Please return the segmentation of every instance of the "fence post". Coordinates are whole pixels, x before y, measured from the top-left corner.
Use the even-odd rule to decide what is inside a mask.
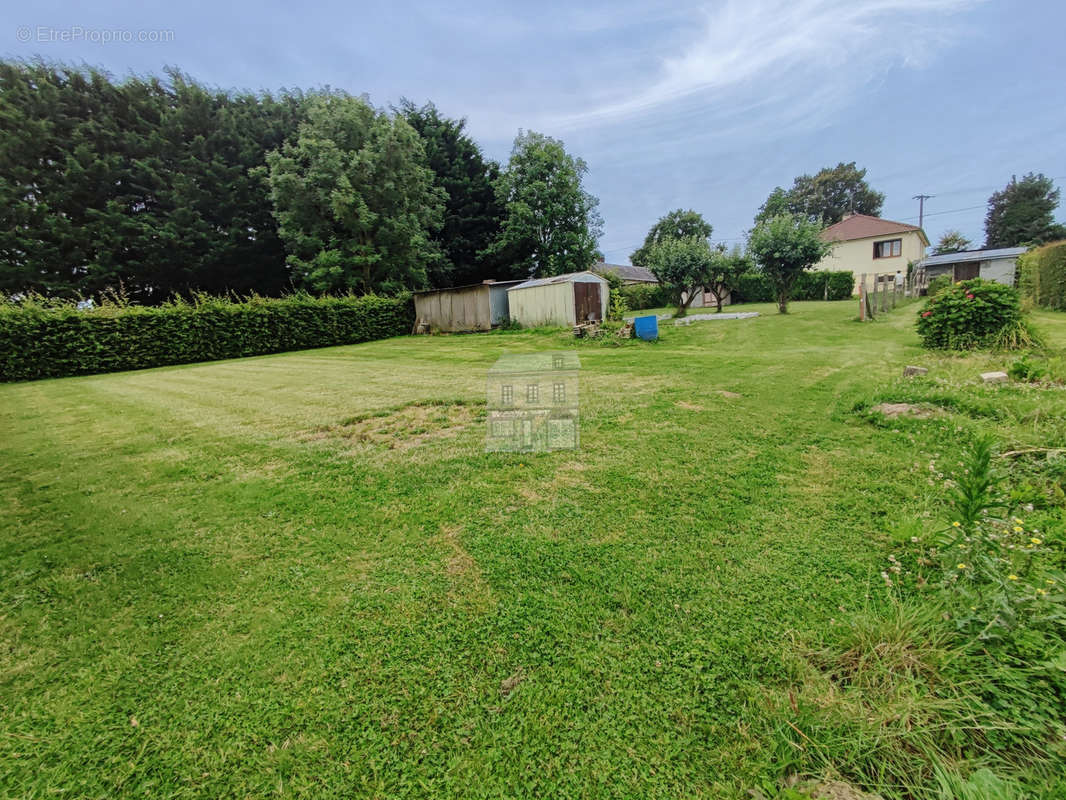
[[[885,281],[881,281],[881,312],[885,314],[888,310],[887,293],[887,284]]]
[[[866,322],[865,303],[865,272],[860,277],[859,288],[858,286],[859,308],[859,318],[861,322]]]

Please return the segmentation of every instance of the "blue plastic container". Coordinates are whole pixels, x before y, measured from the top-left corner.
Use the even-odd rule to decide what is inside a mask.
[[[648,316],[638,317],[634,319],[634,333],[638,338],[649,341],[658,339],[658,320],[656,316]]]

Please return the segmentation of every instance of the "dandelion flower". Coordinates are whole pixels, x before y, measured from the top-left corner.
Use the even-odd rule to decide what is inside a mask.
[[[966,565],[963,563],[959,563],[957,566],[958,569],[962,570],[966,569]]]
[[[1014,521],[1017,525],[1022,525],[1024,521],[1020,518],[1016,517],[1015,516]]]
[[[1047,594],[1047,590],[1040,588],[1039,588],[1035,591],[1040,595],[1045,595]]]
[[[1007,576],[1009,580],[1016,581],[1018,580],[1018,576],[1014,574],[1011,574]]]
[[[958,528],[956,527],[961,527],[961,523],[958,521],[954,521],[953,523],[952,521],[952,526]]]
[[[1041,539],[1035,537],[1031,537],[1030,542],[1035,545],[1038,545],[1042,543]]]
[[[1015,525],[1013,529],[1015,533],[1019,533],[1023,532],[1024,529],[1020,526]]]

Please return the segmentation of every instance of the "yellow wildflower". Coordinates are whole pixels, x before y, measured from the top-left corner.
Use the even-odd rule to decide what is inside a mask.
[[[961,527],[961,523],[959,521],[955,521],[951,523],[953,527]]]
[[[1031,537],[1030,542],[1035,545],[1038,545],[1042,543],[1041,539],[1035,537]]]
[[[959,563],[957,566],[957,568],[961,570],[966,569],[966,565],[963,563]]]
[[[1015,531],[1014,532],[1018,533],[1023,532],[1024,529],[1020,526],[1015,525],[1013,529]]]
[[[1008,579],[1014,581],[1018,580],[1018,576],[1014,574],[1010,574],[1009,576],[1008,574]]]
[[[1023,520],[1019,518],[1015,517],[1014,520],[1015,523],[1019,525],[1023,524]]]

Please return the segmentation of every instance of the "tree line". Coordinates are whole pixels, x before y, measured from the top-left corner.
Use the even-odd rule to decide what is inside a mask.
[[[376,108],[367,99],[332,90],[243,93],[207,88],[174,69],[161,77],[131,77],[117,81],[98,69],[2,60],[0,64],[0,291],[10,295],[31,291],[59,297],[91,297],[119,287],[136,302],[153,303],[196,292],[276,295],[289,291],[385,293],[587,268],[594,260],[601,226],[596,199],[582,188],[587,165],[566,152],[562,142],[538,133],[520,131],[506,165],[487,159],[465,129],[465,120],[445,118],[432,104]]]

